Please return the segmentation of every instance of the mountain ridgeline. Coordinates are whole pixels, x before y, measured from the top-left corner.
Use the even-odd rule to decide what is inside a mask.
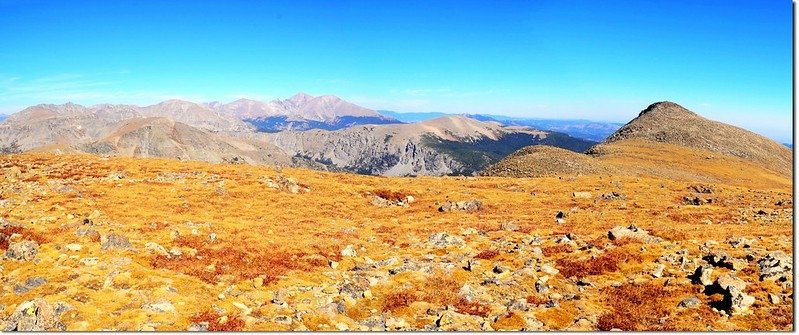
[[[765,137],[737,127],[704,118],[673,102],[658,102],[647,107],[636,117],[602,142],[593,146],[582,154],[540,147],[531,147],[520,150],[481,171],[481,175],[512,177],[536,177],[567,174],[574,175],[605,173],[616,175],[654,175],[676,179],[687,179],[709,181],[723,181],[735,184],[750,182],[755,179],[766,180],[779,180],[792,175],[792,150]],[[729,179],[735,174],[728,169],[744,171],[753,180],[744,180],[739,177]]]
[[[0,124],[0,147],[4,153],[21,151],[82,152],[107,156],[163,157],[184,160],[299,166],[326,170],[397,176],[416,175],[452,175],[473,174],[520,148],[531,145],[545,144],[577,151],[585,150],[596,143],[560,133],[519,126],[509,126],[493,121],[484,122],[465,116],[449,116],[408,124],[329,95],[316,97],[300,93],[288,99],[265,102],[243,99],[226,104],[216,102],[200,104],[181,100],[170,100],[149,106],[106,104],[87,107],[71,103],[60,105],[36,105],[13,114]]]

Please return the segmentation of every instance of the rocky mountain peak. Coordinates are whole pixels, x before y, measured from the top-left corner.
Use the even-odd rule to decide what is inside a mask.
[[[313,99],[314,99],[314,97],[310,95],[303,92],[299,92],[294,95],[287,100],[298,106],[304,105],[304,104]]]

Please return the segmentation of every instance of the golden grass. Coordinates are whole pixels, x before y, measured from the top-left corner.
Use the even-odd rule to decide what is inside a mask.
[[[663,278],[653,279],[648,274],[655,258],[686,248],[694,257],[705,240],[717,240],[720,248],[740,258],[744,254],[723,242],[739,235],[757,239],[755,247],[792,253],[792,214],[790,206],[776,204],[791,197],[790,179],[744,166],[736,173],[736,162],[712,159],[699,162],[703,179],[716,167],[721,173],[716,180],[692,180],[683,174],[672,178],[647,175],[604,175],[524,179],[436,177],[386,178],[262,166],[212,164],[158,159],[102,158],[86,155],[25,154],[0,156],[0,197],[14,202],[0,209],[1,217],[26,227],[15,232],[42,244],[36,262],[3,262],[4,273],[11,283],[46,275],[48,284],[26,295],[0,294],[6,316],[19,304],[41,293],[49,300],[69,302],[74,308],[66,322],[68,330],[135,329],[148,322],[160,324],[158,330],[185,330],[191,322],[221,320],[214,307],[236,312],[235,301],[254,309],[250,315],[230,313],[225,324],[214,324],[215,329],[267,330],[312,329],[335,330],[339,322],[350,326],[384,312],[405,319],[410,325],[430,325],[427,309],[451,306],[456,312],[489,318],[495,329],[521,329],[527,325],[521,312],[504,313],[508,297],[527,298],[531,311],[552,330],[568,327],[577,316],[573,301],[559,301],[559,307],[543,308],[549,299],[535,290],[535,280],[521,280],[514,286],[487,285],[484,289],[497,301],[465,300],[458,293],[465,283],[477,289],[496,261],[513,270],[522,268],[527,258],[505,248],[532,235],[541,236],[544,262],[553,262],[560,273],[548,280],[554,292],[562,291],[567,277],[588,277],[601,288],[630,276],[646,277],[654,286],[623,286],[618,289],[585,288],[577,302],[601,318],[603,328],[707,330],[707,326],[725,330],[790,329],[791,298],[778,305],[765,304],[766,294],[780,289],[777,284],[759,281],[753,263],[738,273],[759,300],[750,316],[736,316],[723,323],[708,307],[675,311],[676,304],[688,294],[701,296],[705,305],[712,299],[676,279],[662,289]],[[373,270],[381,275],[379,284],[367,284],[372,296],[344,300],[346,313],[334,315],[317,310],[329,303],[313,295],[322,287],[337,291],[344,275],[356,277],[353,267],[390,258],[424,263],[427,256],[456,259],[460,255],[482,260],[471,273],[458,267],[426,274],[414,270],[384,277],[395,265]],[[633,240],[607,240],[608,229],[631,222],[674,245],[669,249]],[[282,310],[271,301],[276,290],[294,287],[314,288],[284,299],[293,307],[309,312],[290,325],[271,322]],[[712,205],[684,206],[681,201],[697,183],[713,186],[716,201]],[[266,187],[258,178],[292,177],[312,190],[308,193],[293,194]],[[478,199],[486,206],[479,212],[438,213],[436,202]],[[100,251],[99,238],[112,232],[126,236],[137,251]],[[394,199],[412,194],[417,200],[408,208],[371,206],[363,196],[372,193]],[[440,231],[465,239],[465,248],[433,249],[427,243],[428,237]],[[769,222],[750,216],[747,224],[738,224],[741,208],[789,211]],[[591,190],[596,194],[618,192],[628,197],[623,201],[590,201],[571,197],[574,190]],[[139,306],[163,299],[173,302],[177,312],[166,315],[146,315]],[[550,242],[568,232],[596,246],[588,252]],[[159,256],[142,251],[148,241],[183,251],[180,257]],[[694,153],[671,150],[682,156],[667,165],[677,168]],[[99,232],[86,238],[75,237],[76,229],[86,226]],[[82,244],[82,250],[72,253],[55,247],[71,243]],[[553,221],[557,210],[570,213],[564,226]],[[357,257],[342,257],[339,252],[350,244],[358,253]],[[515,231],[503,231],[500,225],[511,220],[521,228]],[[99,257],[99,266],[82,266],[80,259]],[[465,227],[483,231],[486,235],[460,235]],[[655,297],[663,297],[651,311],[643,307]],[[669,308],[668,320],[660,325],[661,308]],[[121,180],[105,178],[115,172],[125,172]],[[92,216],[93,225],[82,225],[83,217]],[[173,180],[157,177],[184,174]],[[630,148],[642,156],[647,149]],[[624,161],[619,155],[602,159]]]

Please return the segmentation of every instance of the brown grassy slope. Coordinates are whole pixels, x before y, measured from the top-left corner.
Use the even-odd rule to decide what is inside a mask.
[[[516,151],[495,164],[488,167],[481,174],[486,176],[509,177],[538,177],[564,175],[609,174],[615,170],[600,163],[590,156],[559,148],[543,145],[536,146],[529,146]]]
[[[139,329],[184,330],[194,321],[210,319],[213,329],[273,330],[306,329],[316,330],[357,329],[373,318],[400,319],[417,330],[434,324],[448,304],[458,313],[458,330],[476,330],[486,323],[498,328],[564,329],[584,318],[606,321],[601,325],[619,325],[635,329],[745,330],[790,328],[791,297],[774,306],[768,303],[767,293],[792,294],[770,281],[759,282],[754,259],[736,274],[749,283],[746,290],[758,300],[751,314],[724,318],[708,309],[709,300],[686,278],[702,254],[699,247],[712,239],[714,247],[739,259],[779,250],[792,255],[792,216],[790,179],[752,178],[751,171],[732,169],[727,160],[707,160],[707,168],[727,171],[730,178],[751,178],[748,187],[712,182],[714,204],[699,206],[683,206],[682,197],[692,195],[692,181],[643,175],[583,176],[532,178],[454,178],[448,177],[388,178],[258,166],[214,164],[157,159],[103,158],[87,155],[28,154],[0,156],[0,217],[24,225],[24,236],[44,236],[36,262],[1,260],[0,327],[21,302],[36,298],[67,303],[73,308],[61,317],[68,330]],[[648,296],[645,292],[629,291],[627,305],[613,302],[613,283],[643,282],[663,288],[666,278],[671,283],[657,293],[662,299],[646,302],[666,324],[622,310]],[[612,243],[607,239],[608,228],[633,223],[665,239],[662,244]],[[535,269],[545,263],[572,275],[581,267],[592,286],[579,286],[561,273],[549,276],[547,293],[536,292],[535,281],[545,274]],[[85,226],[105,237],[113,232],[127,237],[136,251],[102,250],[99,238],[75,236]],[[374,207],[368,194],[383,191],[414,195],[415,201],[408,207]],[[685,269],[669,263],[662,279],[650,276],[656,258],[674,256],[683,249],[691,262]],[[479,199],[484,207],[476,212],[439,213],[437,202]],[[312,189],[307,193],[290,193],[270,188],[264,178],[291,177]],[[463,239],[463,245],[440,249],[431,245],[427,238],[440,231]],[[181,258],[166,260],[145,251],[149,242],[184,253]],[[48,283],[24,293],[14,294],[14,286],[32,277],[44,277]],[[703,309],[677,311],[676,302],[693,295],[700,297]],[[555,241],[568,233],[595,248],[561,247]],[[514,299],[530,300],[534,305],[525,312],[508,312],[506,305]],[[751,249],[734,249],[724,241],[742,236],[755,241]],[[153,313],[141,307],[163,301],[173,304],[175,312]],[[459,292],[465,284],[477,290],[474,301],[461,300]],[[352,296],[339,293],[354,285],[370,291]],[[603,200],[598,195],[611,192],[622,194],[626,200]],[[285,291],[286,308],[273,302],[276,292]],[[537,235],[544,253],[536,254],[529,240]],[[554,222],[556,211],[568,212],[565,225]],[[574,191],[593,192],[593,199],[573,198]],[[356,257],[342,257],[339,252],[352,244]],[[510,270],[500,275],[492,271],[497,264]],[[277,322],[279,315],[292,317],[292,324]],[[467,260],[475,260],[470,272],[462,268]],[[81,244],[81,250],[67,250],[67,244]],[[404,265],[413,265],[409,270],[389,274]],[[517,226],[516,230],[502,228],[509,221]],[[717,268],[713,278],[729,271]],[[546,306],[548,301],[558,298],[557,306]],[[760,209],[775,215],[755,215]]]

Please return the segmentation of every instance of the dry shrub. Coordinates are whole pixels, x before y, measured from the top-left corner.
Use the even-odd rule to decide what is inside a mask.
[[[605,331],[613,329],[620,329],[626,331],[659,330],[659,320],[668,315],[670,308],[664,303],[659,303],[669,297],[669,296],[662,286],[650,283],[640,285],[626,284],[616,288],[606,288],[602,290],[604,296],[602,300],[611,307],[612,311],[603,314],[598,318],[597,325],[599,329]]]
[[[623,238],[618,238],[614,240],[611,240],[611,244],[612,243],[617,246],[624,246],[630,244],[640,243],[640,240],[635,239],[630,237],[621,237]]]
[[[488,305],[475,301],[469,301],[464,298],[460,298],[453,306],[458,313],[465,314],[473,315],[483,317],[487,317],[490,312],[490,308]]]
[[[541,248],[542,254],[547,257],[550,257],[557,254],[561,253],[570,252],[572,251],[572,247],[566,244],[559,244],[557,245],[549,246]]]
[[[614,272],[619,270],[621,264],[633,262],[640,262],[642,259],[640,254],[628,252],[623,250],[616,249],[606,252],[593,259],[580,260],[560,259],[556,261],[561,274],[567,278],[574,276],[577,277],[582,277],[590,275],[599,275],[605,273]]]
[[[9,238],[14,234],[18,234],[22,236],[21,240],[31,240],[36,242],[40,245],[47,242],[49,240],[42,235],[33,231],[17,226],[7,226],[0,228],[0,250],[7,250],[10,243]]]
[[[175,245],[197,249],[195,258],[185,254],[178,257],[170,257],[157,254],[151,261],[151,265],[156,268],[163,268],[197,277],[207,282],[214,283],[219,275],[232,275],[241,280],[247,280],[262,276],[265,283],[270,283],[276,280],[282,275],[292,270],[308,271],[328,265],[326,261],[320,261],[323,256],[326,260],[332,253],[319,251],[315,253],[293,252],[266,247],[260,248],[240,244],[234,245],[217,242],[211,243],[206,237],[192,236],[176,238]]]
[[[650,234],[670,241],[676,241],[689,239],[686,233],[676,229],[666,228],[664,229],[650,229]],[[698,222],[697,220],[693,222]]]
[[[539,294],[531,294],[526,297],[526,301],[528,304],[538,306],[547,304],[550,301],[549,298],[543,296]]]
[[[384,298],[383,309],[382,307],[383,312],[392,312],[402,308],[408,307],[413,302],[417,301],[417,296],[415,292],[411,290],[405,290],[390,293]]]
[[[391,201],[401,201],[405,200],[407,196],[407,192],[400,192],[381,189],[372,192],[372,194],[381,198]]]
[[[208,322],[208,331],[241,331],[246,323],[238,315],[228,315],[226,322],[222,323],[222,316],[215,311],[207,310],[190,317],[190,322],[195,323]]]
[[[495,322],[492,327],[497,330],[520,330],[526,327],[526,321],[523,317],[516,313],[512,312],[507,313],[499,316]]]
[[[498,256],[499,252],[496,250],[483,250],[475,256],[473,257],[479,259],[488,260],[492,259]]]

